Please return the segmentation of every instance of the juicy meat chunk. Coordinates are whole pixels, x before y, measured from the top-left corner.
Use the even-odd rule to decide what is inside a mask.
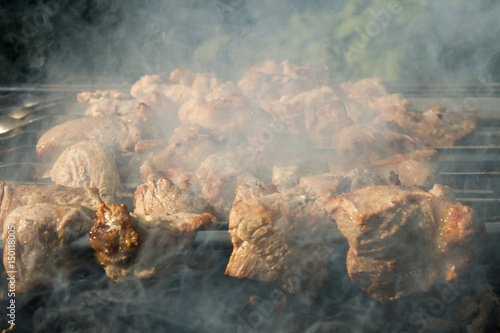
[[[117,191],[122,191],[122,186],[119,174],[113,156],[100,144],[93,141],[87,140],[75,144],[65,150],[57,160],[50,172],[51,180],[57,184],[72,187],[78,187],[82,188],[95,187],[99,190],[102,199],[107,203],[114,203]]]
[[[466,137],[475,131],[477,126],[478,118],[464,115],[459,112],[454,112],[443,106],[437,105],[428,110],[423,113],[418,112],[414,110],[402,107],[389,109],[385,112],[381,112],[380,117],[374,121],[381,124],[386,123],[397,126],[396,130],[401,133],[415,137],[427,145],[432,147],[449,146]]]
[[[377,161],[370,163],[367,167],[370,171],[377,175],[381,178],[386,180],[387,184],[391,184],[391,174],[397,175],[400,181],[400,185],[409,186],[422,186],[429,189],[434,183],[437,176],[437,171],[433,162],[436,158],[438,154],[436,150],[418,150],[408,154],[396,155]]]
[[[267,113],[260,109],[258,105],[253,103],[248,97],[234,95],[228,96],[222,99],[215,99],[208,101],[201,99],[192,103],[188,103],[182,106],[178,112],[181,123],[186,124],[198,124],[204,127],[219,131],[224,134],[232,136],[234,135],[238,136],[244,133],[250,133],[259,124],[267,123],[271,120]]]
[[[354,83],[350,82],[347,82],[341,85],[341,88],[347,98],[356,99],[368,99],[382,97],[388,95],[387,91],[382,83],[382,79],[378,77],[373,77],[371,78],[366,78],[358,81]]]
[[[329,146],[334,144],[334,134],[345,127],[353,124],[353,122],[347,115],[346,105],[340,100],[335,99],[321,107],[312,115],[308,117],[306,116],[306,126],[309,138],[314,144]]]
[[[238,82],[238,85],[245,95],[261,100],[278,99],[285,95],[293,96],[305,91],[310,90],[327,82],[329,73],[326,67],[316,67],[300,66],[294,65],[287,61],[284,61],[280,64],[273,61],[265,61],[251,67],[246,73],[244,77]]]
[[[248,174],[246,174],[237,177],[237,186],[235,199],[233,205],[242,202],[249,200],[253,198],[260,197],[272,194],[278,192],[276,185],[266,185],[256,184],[256,181],[254,177],[248,177]]]
[[[140,278],[149,278],[156,275],[167,274],[181,254],[187,251],[194,241],[197,231],[212,228],[217,224],[216,219],[210,214],[197,214],[183,213],[168,215],[163,214],[153,215],[130,214],[126,206],[122,204],[109,206],[101,205],[95,217],[93,226],[89,233],[91,245],[95,252],[96,258],[103,267],[110,278],[118,283],[128,276],[134,275]]]
[[[200,195],[187,190],[182,190],[167,178],[161,178],[156,181],[151,177],[147,183],[137,187],[134,198],[134,213],[150,215],[159,214],[192,213],[202,213],[211,212],[211,208],[205,199]]]
[[[274,282],[284,289],[292,293],[302,293],[312,297],[316,295],[327,275],[327,263],[330,256],[333,252],[333,245],[326,240],[329,231],[334,227],[329,218],[322,209],[324,201],[311,199],[301,194],[283,193],[276,193],[270,195],[254,198],[234,205],[230,213],[229,225],[233,246],[233,250],[230,260],[226,269],[225,274],[232,277],[253,279],[259,281]]]
[[[254,176],[246,172],[236,161],[228,159],[218,155],[214,154],[207,157],[196,171],[195,174],[202,188],[202,194],[207,201],[214,209],[216,217],[223,220],[228,217],[236,195],[235,193],[238,186],[237,181],[239,176],[244,176],[245,181],[252,186],[262,182]]]
[[[48,285],[57,280],[53,278],[64,273],[70,274],[70,270],[81,264],[67,249],[67,245],[83,234],[89,231],[92,226],[92,219],[79,208],[65,205],[58,205],[46,203],[37,203],[19,207],[12,211],[5,220],[2,238],[5,245],[3,261],[6,271],[16,271],[15,278],[16,292],[27,292],[37,287]],[[9,231],[13,232],[14,237],[9,239]]]
[[[341,193],[349,190],[351,184],[351,180],[344,175],[340,174],[326,173],[328,174],[321,174],[311,175],[305,176],[301,178],[299,183],[301,188],[303,188],[308,195],[313,197],[322,198],[329,198],[337,195]]]
[[[122,118],[116,117],[92,117],[72,120],[56,126],[51,129],[41,136],[37,144],[36,149],[39,157],[46,162],[54,161],[67,148],[81,141],[88,139],[98,142],[112,151],[125,152],[129,152],[133,151],[135,144],[140,138],[140,132],[136,125],[132,122],[125,122]]]
[[[272,173],[272,184],[276,185],[279,190],[283,190],[291,188],[298,185],[300,177],[299,174],[299,167],[294,165],[292,166],[282,166],[274,165]]]
[[[197,124],[181,125],[174,130],[173,134],[168,141],[167,147],[154,156],[153,161],[156,169],[163,170],[173,168],[180,168],[189,171],[194,171],[207,156],[216,152],[222,148],[224,144],[223,138],[214,131]]]
[[[415,133],[417,137],[433,146],[451,146],[456,142],[466,137],[476,130],[478,119],[479,118],[462,115],[461,113],[454,112],[442,106],[438,105],[424,112],[423,117],[425,121],[415,126],[415,130],[406,132],[411,134]]]
[[[126,115],[134,111],[138,103],[136,99],[132,98],[129,94],[114,90],[109,90],[103,91],[99,90],[93,93],[89,92],[83,92],[78,94],[77,97],[78,102],[83,103],[88,103],[89,106],[85,112],[86,115],[93,117]]]
[[[92,217],[102,201],[96,189],[90,188],[85,189],[81,188],[74,188],[57,185],[23,185],[11,183],[0,182],[1,201],[0,210],[0,226],[2,226],[9,213],[19,207],[41,203],[47,203],[64,206],[68,205],[74,207],[80,208],[84,210],[88,216]]]
[[[338,133],[336,141],[337,151],[337,158],[352,169],[353,166],[367,164],[393,155],[409,153],[416,150],[426,148],[419,140],[407,135],[400,134],[389,129],[379,126],[364,124],[355,124],[357,125],[348,126],[344,128]]]
[[[351,193],[343,194],[331,200],[325,207],[337,224],[342,234],[346,237],[350,247],[347,257],[347,269],[352,281],[368,292],[372,298],[385,302],[417,292],[427,291],[432,284],[440,278],[451,280],[463,272],[479,252],[478,242],[484,230],[484,225],[475,217],[472,209],[456,202],[451,189],[436,184],[430,192],[415,188],[396,186],[370,186]]]

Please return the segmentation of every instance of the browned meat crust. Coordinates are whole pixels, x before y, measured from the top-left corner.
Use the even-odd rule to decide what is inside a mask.
[[[15,271],[16,286],[16,292],[27,292],[37,287],[48,285],[56,281],[54,278],[64,272],[69,273],[76,267],[86,264],[69,252],[67,245],[83,234],[89,231],[92,225],[92,219],[79,208],[60,204],[36,203],[17,208],[10,213],[6,219],[3,228],[2,240],[5,244],[3,262],[6,271]],[[9,231],[14,231],[12,239]]]
[[[350,247],[347,258],[347,269],[352,281],[368,292],[372,298],[385,302],[417,292],[426,291],[438,278],[454,279],[470,265],[471,261],[479,252],[478,242],[484,232],[484,224],[476,218],[472,209],[456,202],[451,189],[435,184],[433,190],[426,192],[417,188],[410,188],[399,186],[370,186],[351,193],[343,194],[331,200],[325,207],[337,223],[341,232],[348,240]]]
[[[94,140],[107,147],[112,151],[125,152],[129,152],[133,151],[135,144],[140,138],[140,131],[132,122],[126,123],[121,118],[115,117],[92,117],[73,120],[56,126],[44,134],[37,143],[36,149],[39,157],[43,160],[49,162],[58,158],[63,151],[74,144],[87,139]]]
[[[330,229],[334,227],[322,209],[324,201],[311,199],[303,195],[277,193],[255,198],[234,205],[230,216],[229,225],[233,246],[233,251],[228,265],[224,274],[234,277],[251,279],[276,283],[286,290],[293,293],[303,293],[309,296],[315,296],[327,275],[327,265],[328,259],[333,251],[333,244],[325,241],[325,237]]]
[[[96,189],[92,188],[82,189],[84,188],[74,188],[57,185],[22,185],[11,183],[0,182],[0,187],[3,194],[1,198],[0,213],[0,226],[2,226],[7,216],[15,209],[22,206],[40,203],[47,203],[64,206],[68,205],[84,209],[88,216],[92,217],[102,201]]]
[[[114,158],[102,145],[94,141],[86,140],[71,146],[62,153],[55,163],[50,173],[52,181],[59,185],[84,188],[93,187],[98,189],[104,202],[111,203],[115,203],[115,194],[123,189]]]
[[[204,198],[200,194],[196,194],[190,191],[182,190],[173,183],[168,178],[161,178],[156,181],[151,177],[147,183],[137,187],[134,199],[134,213],[150,215],[157,214],[194,213],[210,213],[212,209]]]
[[[128,276],[134,275],[140,278],[149,278],[158,274],[166,274],[176,263],[177,259],[183,252],[188,251],[194,240],[197,231],[212,228],[217,224],[216,218],[209,214],[197,214],[183,213],[168,215],[162,214],[152,215],[130,214],[126,206],[122,204],[109,206],[101,205],[94,220],[94,225],[90,231],[90,243],[95,252],[96,258],[103,267],[110,278],[118,283]]]

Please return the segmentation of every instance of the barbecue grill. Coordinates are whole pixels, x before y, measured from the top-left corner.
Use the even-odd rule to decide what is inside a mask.
[[[119,318],[133,330],[144,328],[152,331],[169,328],[175,331],[194,331],[202,327],[212,330],[223,327],[242,332],[260,329],[264,331],[294,331],[315,323],[315,332],[331,331],[354,332],[360,330],[369,331],[400,330],[419,331],[423,324],[412,319],[422,305],[435,299],[443,289],[442,283],[428,293],[382,305],[369,300],[362,292],[346,280],[344,253],[347,245],[339,231],[332,236],[339,249],[332,260],[331,274],[338,278],[327,283],[318,299],[312,303],[294,295],[286,295],[274,285],[253,281],[230,279],[223,275],[231,249],[227,222],[220,222],[216,230],[199,232],[195,241],[196,254],[209,268],[199,267],[162,280],[153,280],[140,283],[134,280],[118,286],[109,281],[97,264],[92,264],[92,253],[86,236],[71,244],[71,250],[89,264],[76,272],[58,288],[47,288],[26,294],[17,295],[17,310],[19,327],[29,330],[36,324],[41,331],[53,329],[59,331],[100,330],[100,325],[119,326],[118,322],[104,322],[98,314],[101,310]],[[434,105],[443,104],[453,110],[469,112],[480,117],[477,132],[451,147],[438,147],[439,183],[452,187],[459,201],[473,207],[486,225],[487,239],[483,253],[461,281],[468,287],[456,286],[460,299],[472,293],[477,283],[493,283],[497,289],[499,280],[492,278],[500,270],[500,258],[495,251],[500,242],[500,127],[499,86],[421,86],[403,85],[389,82],[385,83],[390,93],[403,93],[420,111]],[[75,101],[76,92],[108,88],[82,85],[49,85],[40,86],[0,87],[0,107],[5,118],[15,113],[26,99],[36,96],[37,106],[17,117],[20,125],[0,135],[0,180],[31,184],[50,184],[49,167],[36,157],[35,144],[44,131],[67,120],[83,116],[84,108]],[[460,302],[446,303],[447,308],[438,314],[432,313],[425,317],[425,329],[438,330],[448,325]],[[355,314],[359,302],[373,306],[366,319],[359,321],[362,314]],[[336,155],[335,149],[330,147],[314,147],[327,160]],[[127,184],[126,189],[132,194],[138,184]],[[210,305],[223,304],[215,307],[220,313],[210,313]],[[2,300],[7,287],[2,286],[0,294]],[[2,284],[6,281],[6,273],[2,272]],[[125,86],[114,87],[125,90]]]

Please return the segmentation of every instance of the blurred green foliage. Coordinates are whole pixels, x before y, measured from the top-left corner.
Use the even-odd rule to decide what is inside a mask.
[[[500,2],[491,0],[466,1],[462,0],[411,1],[401,0],[315,0],[308,1],[290,0],[183,0],[106,1],[102,0],[61,0],[27,1],[17,3],[6,1],[1,14],[0,32],[3,37],[2,51],[0,55],[0,80],[4,82],[21,81],[59,81],[69,76],[121,76],[135,79],[142,75],[156,73],[167,74],[176,67],[204,72],[216,72],[226,79],[239,79],[251,65],[266,59],[281,61],[286,59],[299,64],[329,66],[335,79],[341,81],[371,76],[380,76],[389,80],[412,82],[469,82],[484,77],[498,81],[500,74],[500,46],[498,42],[500,35]],[[37,23],[36,35],[25,39],[26,24]],[[58,3],[57,9],[39,20],[47,4]],[[12,36],[22,37],[22,42],[14,45]]]

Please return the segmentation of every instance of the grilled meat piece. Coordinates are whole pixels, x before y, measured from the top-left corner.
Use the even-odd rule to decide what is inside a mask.
[[[392,174],[393,180],[396,174],[400,181],[399,185],[410,186],[414,185],[429,188],[433,185],[437,175],[436,167],[432,163],[437,157],[437,151],[429,149],[430,150],[418,150],[408,154],[396,155],[377,161],[370,163],[366,168],[381,178],[386,180],[388,184],[394,184],[391,176]]]
[[[217,218],[226,221],[236,196],[235,192],[238,186],[237,181],[239,176],[244,176],[244,180],[251,186],[263,183],[258,179],[245,171],[236,161],[228,159],[218,155],[214,154],[207,157],[196,171],[195,174],[202,188],[202,194],[209,204],[213,207]]]
[[[88,139],[98,142],[109,149],[112,152],[132,152],[136,143],[140,139],[141,135],[139,129],[134,122],[126,122],[124,118],[116,117],[91,117],[72,120],[56,126],[42,135],[37,144],[36,148],[38,155],[43,161],[50,162],[58,158],[65,149],[81,141]]]
[[[237,137],[243,135],[252,133],[253,129],[260,125],[268,124],[271,120],[270,116],[248,98],[244,96],[233,95],[220,99],[213,99],[209,101],[202,99],[194,100],[183,105],[178,112],[179,118],[182,124],[197,124],[210,129],[219,131],[226,136]]]
[[[93,117],[126,115],[135,111],[138,101],[130,96],[129,94],[114,90],[105,90],[107,91],[98,90],[95,92],[84,92],[77,94],[77,100],[81,103],[88,103],[89,106],[85,112],[86,115]]]
[[[79,208],[65,205],[58,205],[46,203],[37,203],[15,208],[5,220],[2,238],[5,245],[3,260],[5,271],[15,271],[15,286],[16,292],[27,292],[37,287],[48,285],[57,281],[57,277],[62,277],[83,263],[68,251],[67,245],[83,234],[89,231],[92,226],[92,219]],[[9,238],[11,234],[15,236]]]
[[[199,194],[186,190],[182,190],[167,178],[161,178],[156,181],[151,177],[147,183],[137,187],[134,199],[134,213],[150,215],[159,214],[192,213],[205,213],[213,211],[206,200]]]
[[[292,64],[288,61],[284,61],[280,64],[273,61],[265,61],[251,67],[246,73],[244,77],[238,82],[238,85],[245,95],[261,100],[266,100],[273,99],[277,100],[286,95],[293,96],[305,91],[313,89],[326,83],[329,75],[328,69],[324,67],[318,67],[300,66]]]
[[[64,151],[55,163],[50,173],[52,181],[59,185],[84,188],[93,187],[97,188],[104,202],[108,203],[115,203],[115,192],[123,190],[119,174],[113,156],[100,144],[93,141],[87,140],[75,144]]]
[[[340,86],[344,93],[346,98],[355,99],[370,99],[387,96],[388,92],[387,91],[382,83],[382,79],[378,77],[373,77],[371,78],[366,78],[353,83],[349,81],[349,82],[344,83]]]
[[[368,292],[372,298],[385,302],[417,292],[427,291],[432,284],[440,278],[450,280],[455,278],[465,270],[479,251],[478,242],[484,232],[484,224],[475,217],[472,209],[456,202],[451,189],[440,185],[435,185],[428,193],[421,189],[398,186],[370,186],[351,193],[345,193],[331,200],[325,207],[337,224],[342,234],[346,237],[350,247],[347,257],[347,269],[352,281]]]
[[[334,134],[336,133],[345,127],[353,124],[353,121],[347,115],[346,104],[338,99],[332,99],[330,102],[322,106],[314,113],[310,114],[306,114],[306,126],[309,138],[314,144],[328,146],[334,145]]]
[[[315,296],[327,275],[327,262],[333,251],[333,245],[326,240],[328,233],[334,226],[327,215],[322,209],[325,200],[318,200],[309,198],[302,194],[282,193],[277,193],[255,198],[234,205],[230,213],[229,225],[233,246],[233,252],[224,274],[242,279],[247,278],[256,280],[276,283],[286,290],[292,293],[302,293],[309,296]]]
[[[309,175],[301,178],[299,183],[301,188],[303,188],[308,195],[313,197],[320,198],[330,198],[335,196],[343,192],[347,192],[350,188],[352,180],[345,175],[341,174],[326,173],[326,174]]]
[[[389,108],[385,111],[381,112],[380,116],[375,121],[375,123],[382,124],[388,124],[398,132],[415,137],[427,145],[432,147],[445,146],[450,146],[474,132],[477,126],[478,118],[464,115],[458,112],[453,112],[444,106],[438,105],[422,113],[402,108]]]
[[[387,157],[399,154],[404,154],[421,149],[426,149],[425,145],[417,139],[407,135],[400,134],[387,128],[374,125],[360,124],[344,127],[337,135],[336,139],[337,153],[337,158],[344,163],[347,167],[351,169],[355,166],[362,166]]]
[[[84,188],[74,188],[57,185],[22,185],[11,183],[0,182],[1,205],[0,206],[0,226],[2,226],[9,213],[19,207],[27,205],[32,205],[40,203],[47,203],[64,206],[68,205],[73,207],[80,208],[90,217],[94,215],[99,206],[102,202],[96,189],[92,188],[82,189]]]
[[[115,281],[119,282],[129,275],[134,275],[140,278],[149,278],[158,274],[166,274],[176,262],[178,257],[190,247],[194,241],[197,231],[214,227],[217,223],[215,218],[209,214],[197,214],[183,213],[168,215],[163,214],[153,215],[130,214],[126,206],[122,204],[109,206],[101,205],[95,217],[93,226],[89,233],[91,245],[99,262],[104,268],[108,276]]]
[[[153,160],[156,170],[163,170],[173,168],[179,168],[188,171],[194,171],[208,155],[212,154],[223,148],[224,144],[223,138],[214,131],[197,124],[185,124],[178,127],[174,130],[173,135],[169,138],[167,147],[154,156]]]
[[[456,142],[468,136],[476,130],[478,118],[463,115],[457,112],[453,112],[445,107],[438,105],[426,111],[422,114],[424,121],[414,125],[411,130],[405,128],[406,132],[417,137],[423,141],[433,146],[451,146]]]
[[[276,185],[279,190],[283,190],[291,188],[298,185],[300,177],[299,174],[299,167],[294,165],[286,167],[282,166],[274,165],[272,175],[272,184]]]
[[[236,196],[233,205],[242,202],[249,200],[253,198],[260,197],[272,194],[278,192],[276,185],[267,185],[255,184],[255,177],[248,177],[248,174],[246,174],[237,177],[237,183]]]

